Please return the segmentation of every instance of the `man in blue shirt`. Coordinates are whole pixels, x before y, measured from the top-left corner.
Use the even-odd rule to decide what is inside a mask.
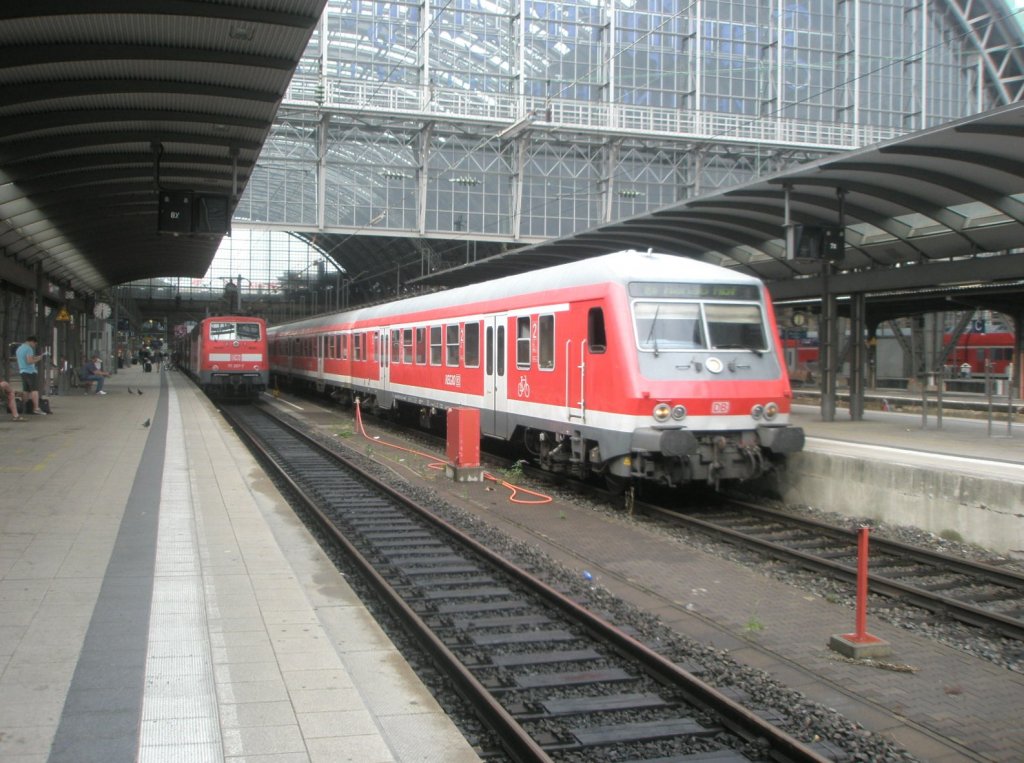
[[[98,355],[93,355],[91,359],[84,364],[80,376],[81,380],[85,382],[92,382],[96,384],[95,394],[100,395],[104,395],[108,394],[103,390],[104,378],[110,376],[109,373],[101,370],[100,359]]]
[[[16,355],[23,386],[23,390],[31,401],[33,414],[46,415],[40,408],[39,399],[39,376],[37,371],[36,364],[48,355],[47,351],[37,355],[38,339],[34,336],[29,336],[17,350]]]

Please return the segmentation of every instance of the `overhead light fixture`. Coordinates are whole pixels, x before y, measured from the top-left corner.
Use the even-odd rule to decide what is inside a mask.
[[[467,186],[473,186],[479,184],[480,181],[476,178],[471,176],[457,176],[449,179],[451,183]]]
[[[508,140],[516,137],[527,130],[537,118],[536,111],[530,111],[523,117],[502,130],[496,136],[498,140]]]
[[[624,198],[628,198],[632,199],[641,197],[645,195],[644,193],[638,190],[632,189],[622,189],[618,191],[618,195]]]
[[[251,41],[254,36],[254,28],[248,24],[236,23],[231,26],[229,34],[230,38],[232,39],[244,41]]]

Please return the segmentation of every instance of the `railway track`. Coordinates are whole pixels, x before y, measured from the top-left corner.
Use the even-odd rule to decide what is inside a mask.
[[[1024,575],[1011,571],[875,536],[870,541],[869,591],[945,616],[994,634],[1024,642]],[[671,497],[658,502],[631,500],[626,503],[629,510],[702,532],[728,542],[845,582],[855,582],[857,567],[857,531],[774,510],[748,501],[729,499],[701,510],[688,507],[685,514],[673,509]],[[622,496],[614,496],[600,487],[525,465],[522,472],[538,483],[553,485],[589,496],[595,501],[622,502]],[[411,435],[439,451],[444,449],[444,439],[416,430],[402,430],[404,436]],[[507,466],[514,462],[494,453],[490,457]],[[378,426],[392,426],[387,422],[378,422]]]
[[[496,737],[508,757],[517,761],[686,760],[734,760],[821,761],[835,759],[829,747],[806,745],[521,569],[501,558],[412,500],[403,497],[292,426],[256,406],[225,411],[238,431],[257,451],[360,570],[366,580]]]
[[[1024,641],[1024,576],[1010,571],[873,536],[870,541],[869,590],[1016,640]],[[739,501],[729,501],[725,506],[711,510],[683,514],[658,505],[636,503],[636,510],[719,538],[786,562],[848,581],[855,581],[857,572],[857,532]]]

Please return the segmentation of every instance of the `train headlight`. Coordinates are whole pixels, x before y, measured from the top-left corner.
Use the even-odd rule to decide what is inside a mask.
[[[680,421],[686,418],[687,414],[687,411],[684,405],[677,405],[672,408],[671,415],[674,420]]]
[[[763,405],[757,404],[751,410],[751,415],[754,420],[759,420],[763,417],[765,413],[765,409]]]
[[[672,410],[670,405],[666,403],[658,403],[653,410],[653,416],[657,422],[664,422],[669,419]]]
[[[766,404],[764,408],[764,413],[766,420],[770,421],[776,418],[779,412],[779,407],[775,402],[771,402]]]

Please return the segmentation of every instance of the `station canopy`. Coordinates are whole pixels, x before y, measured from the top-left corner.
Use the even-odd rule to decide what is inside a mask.
[[[201,278],[207,271],[276,116],[280,103],[327,0],[233,0],[229,3],[186,0],[43,0],[2,3],[0,16],[0,251],[21,266],[38,267],[52,283],[93,293],[113,284],[172,274]]]
[[[846,241],[842,257],[832,264],[837,292],[1017,279],[1024,277],[1024,255],[1011,251],[1024,247],[1024,162],[1021,158],[1021,140],[1024,136],[1024,102],[856,151],[829,157],[759,180],[544,243],[499,254],[457,268],[417,279],[416,283],[454,285],[477,282],[622,249],[655,250],[699,259],[754,275],[771,284],[773,294],[786,299],[821,295],[821,260],[788,258],[785,225],[820,227],[841,226]]]
[[[280,102],[325,5],[325,0],[233,0],[229,3],[188,0],[53,0],[4,4],[0,11],[0,246],[0,264],[17,262],[70,289],[97,292],[111,285],[160,276],[201,277],[207,272],[230,216],[272,126]],[[1015,104],[885,143],[803,165],[769,177],[537,245],[517,248],[480,241],[474,262],[407,281],[407,287],[442,288],[485,280],[622,249],[653,249],[721,264],[765,279],[778,298],[820,294],[821,263],[787,257],[785,226],[842,226],[846,239],[842,258],[834,264],[837,290],[868,290],[882,284],[914,286],[1021,278],[1024,261],[1015,251],[1024,244],[1024,161],[1019,157],[1024,128],[1024,103]],[[431,243],[409,238],[405,250],[396,253],[394,238],[356,236],[340,255],[376,261],[415,256]],[[192,229],[167,230],[182,222],[174,203],[193,213]],[[307,234],[324,251],[334,248],[328,233]],[[338,261],[349,272],[359,272],[361,264]]]

